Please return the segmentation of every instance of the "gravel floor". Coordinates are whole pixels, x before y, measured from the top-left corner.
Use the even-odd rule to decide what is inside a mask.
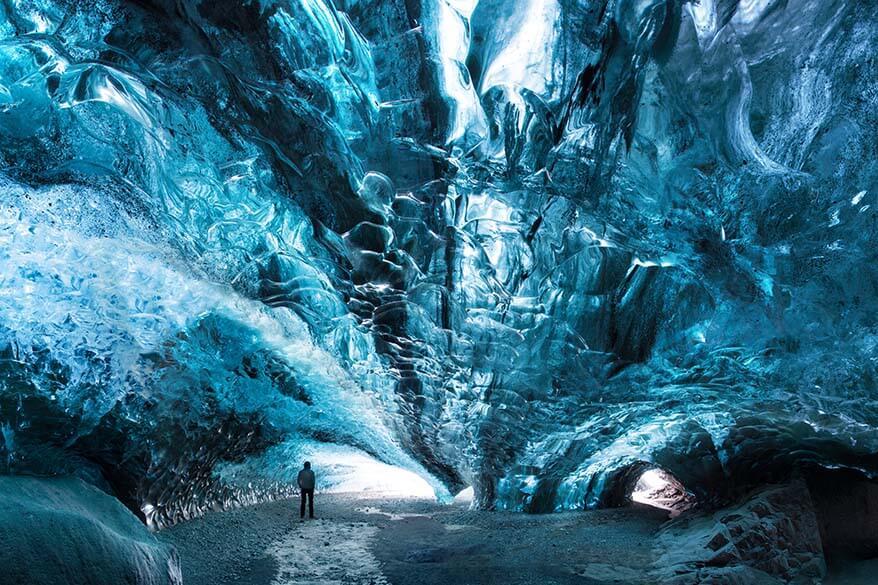
[[[334,585],[534,584],[652,584],[648,574],[653,558],[654,533],[667,517],[663,512],[641,509],[623,509],[541,515],[471,511],[463,503],[444,507],[430,500],[368,499],[346,494],[319,494],[315,499],[318,519],[299,522],[297,501],[284,500],[210,515],[157,533],[159,539],[176,545],[182,561],[184,585],[285,585],[289,584]]]

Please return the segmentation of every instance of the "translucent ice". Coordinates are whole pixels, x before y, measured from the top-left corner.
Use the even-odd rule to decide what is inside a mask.
[[[4,2],[0,20],[0,471],[72,471],[107,484],[147,521],[162,526],[225,505],[286,493],[302,456],[325,462],[327,484],[355,485],[333,458],[391,464],[423,476],[442,498],[472,485],[479,506],[535,511],[610,505],[648,469],[664,469],[702,500],[806,466],[848,467],[872,476],[877,470],[876,263],[874,248],[878,105],[877,7],[857,2],[436,0],[69,1]]]

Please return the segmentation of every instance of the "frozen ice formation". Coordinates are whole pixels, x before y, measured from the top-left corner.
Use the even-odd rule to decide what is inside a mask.
[[[183,585],[180,562],[174,547],[160,541],[127,509],[116,499],[78,478],[70,477],[45,479],[3,476],[0,480],[0,559],[4,568],[3,580],[8,583],[128,583],[140,585]]]
[[[878,142],[878,4],[845,0],[371,0],[7,0],[0,10],[0,472],[77,473],[104,485],[155,527],[210,509],[286,493],[302,457],[322,458],[328,483],[357,461],[376,460],[418,473],[444,498],[472,485],[477,505],[533,512],[615,505],[644,470],[661,467],[701,500],[719,499],[803,467],[848,468],[870,476],[878,471],[876,213]]]

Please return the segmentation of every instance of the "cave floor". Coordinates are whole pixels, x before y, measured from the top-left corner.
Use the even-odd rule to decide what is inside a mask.
[[[666,513],[650,509],[622,509],[538,515],[498,512],[470,511],[466,504],[440,505],[430,500],[370,498],[345,494],[318,494],[315,499],[317,519],[301,522],[298,517],[298,500],[283,500],[209,515],[157,533],[157,537],[178,547],[185,585],[276,585],[299,584],[326,585],[551,584],[653,583],[648,574],[653,558],[652,548],[656,531],[667,518]]]

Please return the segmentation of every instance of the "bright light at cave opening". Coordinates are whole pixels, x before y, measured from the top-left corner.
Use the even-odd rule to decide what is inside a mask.
[[[646,471],[640,476],[630,496],[632,502],[670,511],[671,515],[675,516],[695,505],[694,497],[686,489],[680,481],[666,471],[657,468],[653,468]]]
[[[453,502],[457,504],[472,504],[474,500],[474,488],[470,486],[460,491],[454,498]]]
[[[328,452],[316,452],[310,458],[312,464],[319,474],[318,482],[324,477],[327,492],[348,493],[357,493],[366,497],[379,494],[415,498],[436,498],[436,491],[425,478],[407,469],[387,464],[361,453],[333,450]]]

